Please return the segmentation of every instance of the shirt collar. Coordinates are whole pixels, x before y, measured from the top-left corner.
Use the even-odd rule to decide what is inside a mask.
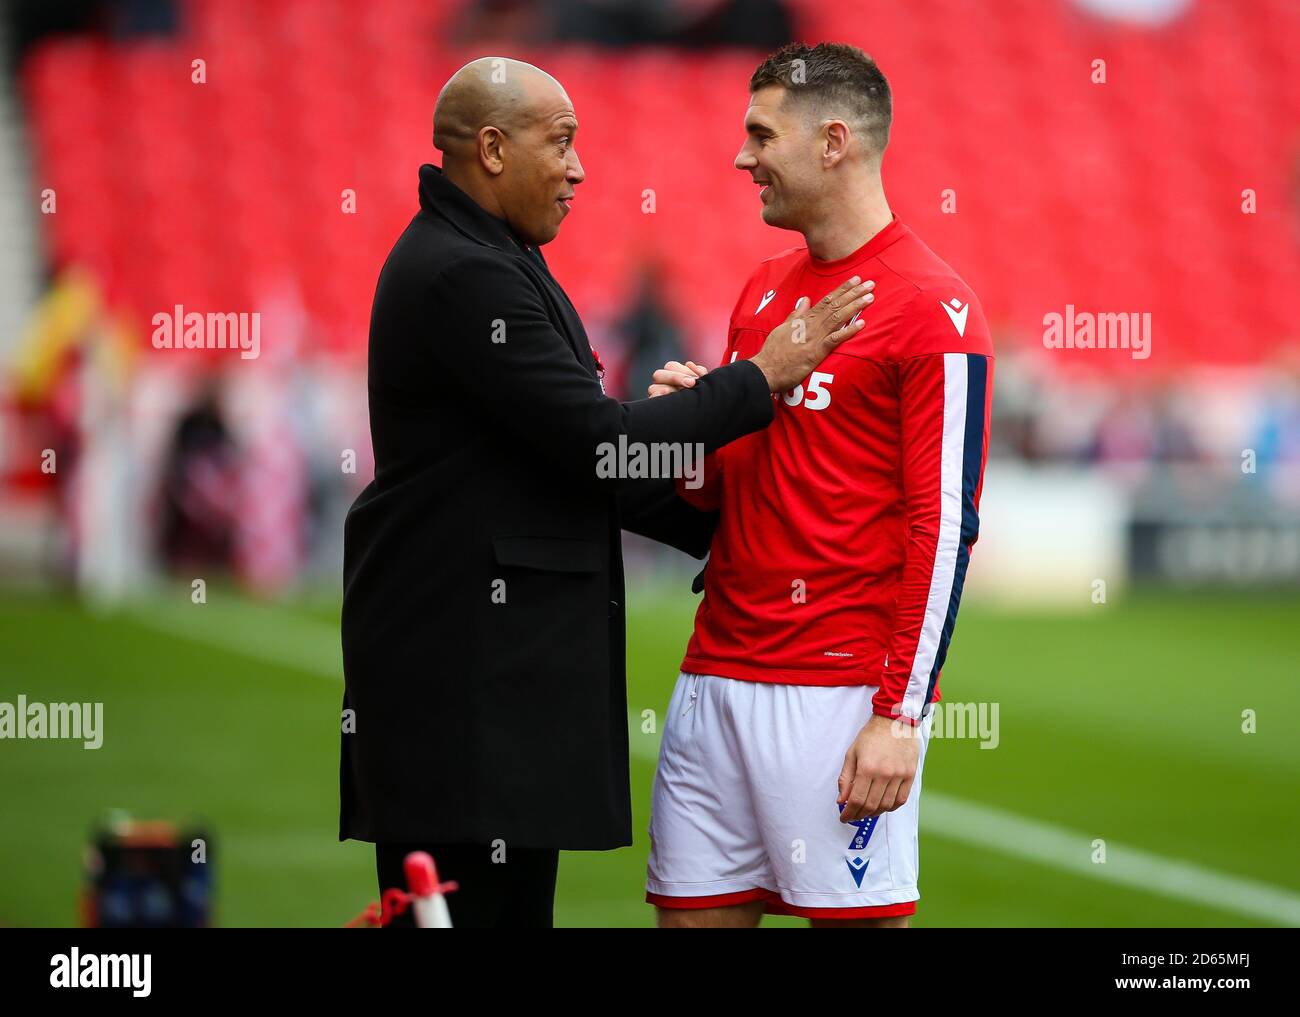
[[[892,213],[890,222],[860,247],[848,255],[832,261],[820,261],[809,255],[810,268],[813,272],[820,275],[833,275],[860,262],[876,256],[908,232],[908,227],[900,221],[896,213]]]
[[[443,218],[465,235],[479,242],[498,249],[529,251],[528,247],[519,240],[506,222],[489,213],[475,202],[471,197],[448,179],[440,168],[431,164],[423,164],[419,170],[419,198],[422,209]]]

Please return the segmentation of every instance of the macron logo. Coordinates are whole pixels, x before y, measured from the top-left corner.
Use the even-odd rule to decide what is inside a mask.
[[[851,859],[846,859],[846,863],[857,887],[860,888],[869,863],[869,859],[864,860],[861,856],[856,856]]]
[[[964,338],[964,332],[968,315],[969,307],[968,303],[963,304],[958,298],[954,297],[947,303],[941,301],[940,306],[944,309],[960,336]]]
[[[771,301],[775,296],[777,291],[773,289],[768,291],[762,296],[761,301],[755,313],[755,315],[759,314]]]

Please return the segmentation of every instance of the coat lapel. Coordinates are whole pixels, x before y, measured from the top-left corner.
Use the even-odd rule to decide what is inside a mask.
[[[554,319],[559,323],[561,332],[566,336],[577,358],[594,377],[598,375],[591,345],[576,309],[561,286],[550,273],[543,256],[538,248],[529,248],[528,261],[540,271],[543,291],[550,301]]]
[[[545,297],[552,320],[571,347],[577,359],[593,377],[599,377],[592,350],[578,315],[567,295],[550,273],[540,250],[523,244],[506,223],[481,208],[464,192],[449,181],[438,167],[426,163],[419,170],[421,209],[445,220],[454,228],[469,238],[519,260]]]

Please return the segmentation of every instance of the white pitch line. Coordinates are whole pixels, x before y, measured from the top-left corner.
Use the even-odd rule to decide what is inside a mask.
[[[923,790],[919,809],[922,829],[945,838],[1097,880],[1217,910],[1247,915],[1289,927],[1300,925],[1300,896],[1288,889],[1157,854],[1095,834],[1089,834],[929,790]],[[1093,842],[1098,837],[1106,842],[1105,863],[1092,862]]]
[[[922,829],[927,833],[1088,878],[1216,910],[1246,915],[1290,927],[1300,926],[1300,894],[1284,888],[1150,852],[1105,838],[1107,862],[1094,864],[1092,842],[1101,834],[1090,834],[925,789],[920,810]],[[150,602],[130,607],[130,618],[153,630],[336,681],[342,679],[338,629],[291,613],[272,604],[254,605],[226,600],[218,593],[210,605]],[[657,761],[659,737],[642,734],[640,714],[628,709],[630,754],[650,763]]]
[[[132,620],[158,632],[179,637],[258,660],[341,682],[343,677],[340,634],[338,629],[292,613],[272,604],[250,604],[226,600],[222,592],[213,592],[209,604],[191,604],[186,591],[178,594],[178,600],[153,600],[128,604],[127,611]]]

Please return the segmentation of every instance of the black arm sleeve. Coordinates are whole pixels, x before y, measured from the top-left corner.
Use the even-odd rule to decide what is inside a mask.
[[[692,388],[666,396],[623,403],[604,395],[598,383],[577,360],[567,339],[552,325],[536,287],[520,267],[487,253],[457,261],[430,283],[430,312],[438,323],[432,356],[448,380],[516,439],[565,472],[594,479],[599,446],[626,436],[626,442],[700,444],[706,453],[769,424],[774,411],[764,375],[754,364],[743,360],[708,373]]]
[[[674,479],[626,480],[617,493],[623,529],[673,547],[699,559],[707,555],[718,518],[717,511],[699,511],[677,495]]]

